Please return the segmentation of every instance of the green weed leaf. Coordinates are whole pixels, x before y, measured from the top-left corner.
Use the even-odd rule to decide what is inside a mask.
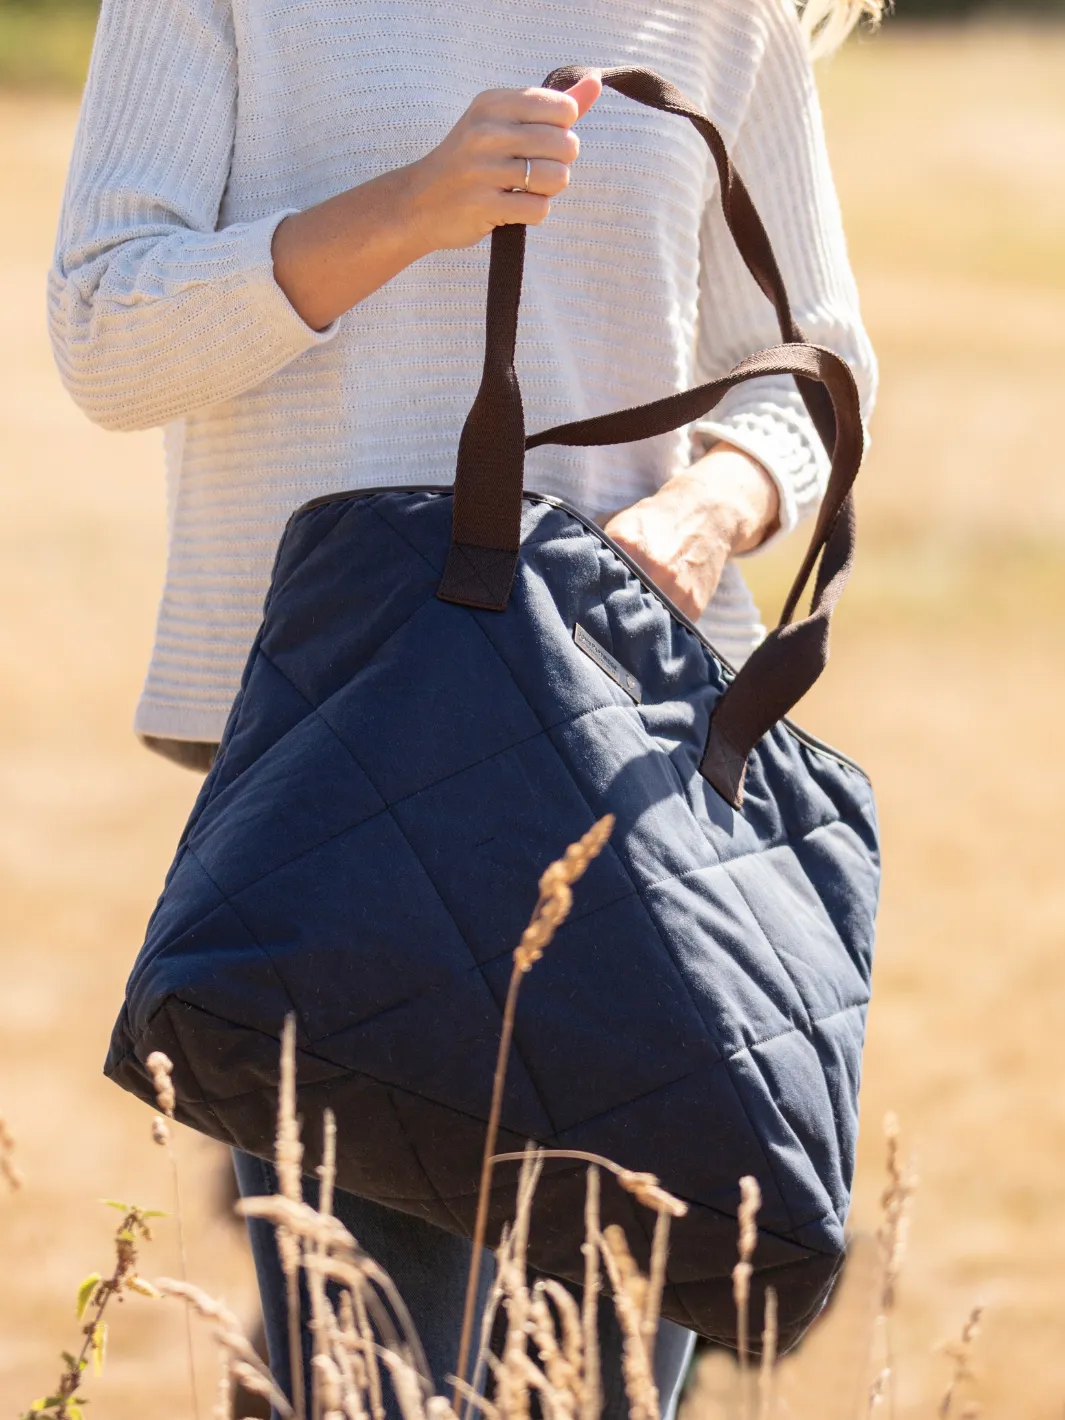
[[[107,1338],[107,1327],[105,1322],[98,1322],[93,1331],[91,1344],[94,1366],[94,1374],[98,1376],[102,1373],[105,1358]]]
[[[102,1279],[100,1273],[92,1273],[80,1283],[77,1293],[76,1312],[78,1320],[82,1318],[98,1285]],[[75,1358],[64,1352],[63,1358],[68,1367],[75,1365]]]

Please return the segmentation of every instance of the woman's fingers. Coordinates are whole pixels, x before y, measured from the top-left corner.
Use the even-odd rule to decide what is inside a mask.
[[[564,163],[572,163],[577,159],[580,149],[579,139],[572,130],[539,123],[533,124],[523,124],[519,123],[500,129],[497,136],[498,144],[508,157],[524,157],[548,159]]]
[[[541,88],[485,91],[477,96],[444,141],[409,168],[411,227],[427,251],[473,245],[500,224],[543,222],[550,210],[550,200],[568,186],[570,165],[578,158],[580,144],[571,128],[601,93],[601,81],[595,73],[579,81],[567,94]]]
[[[580,118],[580,109],[576,100],[568,94],[540,88],[530,88],[523,90],[487,90],[475,97],[468,112],[477,121],[543,124],[563,128],[570,128]]]
[[[498,218],[493,225],[509,225],[514,224],[539,225],[545,221],[550,212],[550,199],[532,191],[528,193],[521,191],[504,191],[499,196],[498,202],[499,206]]]
[[[502,119],[525,124],[543,124],[565,129],[572,127],[590,108],[602,92],[602,82],[596,73],[585,77],[565,92],[539,88],[530,88],[523,90],[488,90],[477,96],[471,106],[471,112],[478,117]]]
[[[593,72],[580,80],[567,91],[566,95],[574,100],[577,106],[577,118],[583,117],[600,96],[603,88],[602,80],[598,72]]]
[[[527,169],[525,158],[510,158],[501,163],[499,170],[499,186],[502,191],[516,191],[529,192],[552,198],[566,189],[570,179],[570,170],[568,164],[539,158],[530,158]]]

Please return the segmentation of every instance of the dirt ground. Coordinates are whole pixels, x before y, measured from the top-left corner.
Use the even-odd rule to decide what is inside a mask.
[[[987,1415],[1007,1420],[1059,1420],[1065,1403],[1065,1096],[1060,1085],[1065,978],[1065,889],[1063,885],[1065,496],[1059,428],[1065,365],[1065,200],[1059,165],[1065,146],[1065,32],[978,29],[899,33],[853,47],[823,73],[830,138],[869,324],[883,363],[883,393],[862,494],[863,538],[858,572],[835,634],[833,667],[799,719],[860,759],[878,786],[885,842],[885,892],[867,1060],[855,1226],[875,1224],[885,1110],[895,1109],[919,1157],[921,1182],[900,1304],[898,1416],[930,1415],[948,1368],[935,1346],[955,1334],[975,1301],[989,1308],[978,1360]],[[148,1138],[148,1112],[102,1080],[99,1067],[126,975],[197,782],[137,747],[128,728],[149,645],[165,552],[159,436],[110,436],[91,427],[62,394],[46,345],[42,287],[76,110],[66,99],[0,96],[0,322],[0,804],[0,1106],[18,1139],[27,1190],[0,1203],[0,1416],[13,1415],[46,1390],[76,1333],[72,1299],[81,1276],[105,1266],[114,1217],[96,1201],[111,1196],[169,1208],[166,1162]],[[115,1319],[107,1370],[89,1389],[98,1420],[188,1416],[181,1318],[164,1305],[133,1297]],[[251,1307],[250,1270],[237,1233],[214,1215],[218,1151],[187,1133],[181,1141],[193,1276],[243,1308]],[[791,549],[750,565],[767,605],[780,594]],[[148,1276],[176,1269],[172,1224],[164,1223],[143,1267]],[[209,1404],[211,1348],[198,1352],[204,1404]],[[808,1413],[830,1420],[829,1398]]]

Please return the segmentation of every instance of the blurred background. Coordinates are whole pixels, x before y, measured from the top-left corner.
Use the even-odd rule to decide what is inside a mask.
[[[1065,1008],[1064,754],[1065,476],[1060,425],[1065,362],[1065,2],[980,11],[963,0],[899,0],[897,17],[820,69],[830,142],[869,328],[882,358],[883,390],[860,501],[862,536],[857,574],[838,619],[832,669],[797,718],[866,765],[879,791],[885,846],[885,890],[867,1058],[855,1228],[874,1229],[882,1184],[883,1116],[894,1109],[919,1160],[920,1184],[899,1305],[897,1415],[931,1416],[950,1367],[940,1350],[977,1302],[988,1308],[977,1360],[985,1415],[1012,1420],[1060,1420],[1065,1408]],[[138,747],[128,728],[147,657],[164,556],[163,468],[158,434],[110,435],[91,427],[60,390],[46,340],[42,289],[95,17],[88,0],[0,0],[0,609],[0,1107],[18,1140],[27,1189],[0,1202],[0,1417],[20,1412],[56,1378],[60,1348],[75,1345],[74,1292],[84,1274],[107,1267],[112,1219],[99,1197],[171,1207],[167,1161],[148,1139],[149,1113],[101,1079],[100,1065],[124,981],[198,781]],[[182,1318],[160,1304],[132,1297],[115,1317],[108,1368],[88,1389],[100,1420],[186,1415]],[[221,1164],[215,1146],[185,1133],[180,1141],[193,1277],[251,1315],[253,1289],[241,1238],[215,1205]],[[747,563],[767,611],[778,604],[797,546]],[[165,1221],[143,1269],[149,1276],[177,1269],[172,1223]],[[205,1405],[212,1354],[204,1341],[199,1354]]]

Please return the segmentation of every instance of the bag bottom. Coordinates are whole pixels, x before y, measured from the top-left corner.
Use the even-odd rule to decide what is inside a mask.
[[[485,1121],[338,1065],[297,1047],[297,1089],[308,1176],[319,1163],[324,1110],[332,1109],[338,1121],[337,1184],[348,1192],[417,1217],[457,1236],[472,1236]],[[259,1156],[276,1131],[278,1038],[172,998],[161,1007],[142,1036],[173,1060],[178,1121],[223,1143]],[[736,1218],[688,1198],[689,1213],[672,1224],[670,1259],[661,1314],[720,1345],[735,1349],[737,1341],[731,1274],[736,1260]],[[780,1349],[793,1347],[825,1306],[841,1269],[844,1253],[815,1251],[761,1229],[751,1287],[751,1316],[761,1317],[767,1285],[778,1290]],[[580,1285],[583,1279],[583,1256],[573,1246],[573,1218],[583,1216],[586,1168],[574,1161],[546,1160],[533,1209],[528,1260],[537,1270]],[[639,1266],[648,1268],[654,1216],[604,1174],[601,1223],[621,1225]],[[108,1078],[154,1107],[155,1097],[150,1074],[135,1053],[128,1018],[124,1008],[104,1069]],[[517,1166],[498,1165],[489,1203],[488,1245],[494,1246],[514,1210]],[[242,1078],[260,1081],[256,1089],[227,1097],[226,1087],[238,1059]],[[521,1151],[529,1141],[501,1128],[498,1152]],[[533,1141],[549,1148],[559,1144],[548,1139]],[[359,1147],[371,1135],[373,1148]]]

